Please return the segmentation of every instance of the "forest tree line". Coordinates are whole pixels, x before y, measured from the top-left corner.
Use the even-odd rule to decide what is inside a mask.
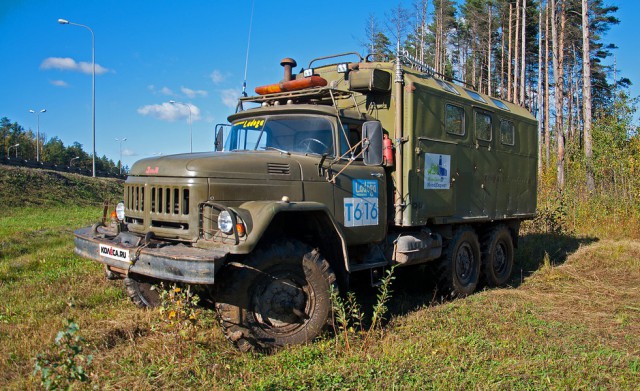
[[[618,195],[639,199],[640,141],[633,119],[636,109],[636,100],[628,96],[629,79],[621,75],[615,65],[615,43],[606,41],[606,33],[620,21],[616,16],[618,9],[602,0],[415,0],[409,5],[399,4],[382,15],[369,14],[365,26],[364,50],[377,58],[384,57],[395,58],[398,49],[404,50],[445,78],[458,80],[474,87],[479,91],[520,105],[531,111],[539,120],[539,171],[542,178],[552,177],[555,187],[562,193],[568,185],[580,187],[586,193],[616,191]]]
[[[11,122],[9,118],[4,117],[0,119],[0,135],[2,142],[0,150],[0,158],[19,159],[24,160],[35,161],[39,154],[40,161],[65,167],[76,167],[83,170],[92,170],[92,156],[83,150],[82,144],[75,142],[67,147],[56,135],[46,142],[46,136],[42,131],[39,135],[38,152],[36,148],[36,142],[37,134],[30,130],[26,130],[16,122]],[[119,173],[120,162],[115,162],[105,156],[100,157],[96,156],[96,171],[115,175]],[[123,172],[127,172],[127,167],[123,165]]]

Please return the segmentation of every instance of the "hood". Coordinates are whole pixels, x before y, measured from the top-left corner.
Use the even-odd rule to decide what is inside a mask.
[[[291,155],[283,155],[276,151],[252,151],[250,152],[209,152],[172,155],[143,159],[135,162],[129,173],[130,176],[185,177],[226,178],[233,179],[258,179],[277,178],[281,180],[300,180],[301,176],[300,162]]]

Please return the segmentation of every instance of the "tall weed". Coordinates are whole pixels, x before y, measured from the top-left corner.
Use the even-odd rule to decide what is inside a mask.
[[[348,292],[344,300],[335,289],[331,289],[332,308],[334,331],[336,335],[336,347],[341,349],[348,353],[351,352],[352,344],[358,344],[358,349],[366,353],[370,347],[374,336],[378,335],[382,329],[382,324],[388,311],[387,305],[392,297],[391,283],[395,279],[394,272],[396,266],[393,266],[386,271],[384,276],[381,280],[378,288],[377,299],[373,307],[373,311],[371,315],[369,327],[365,328],[365,315],[353,292]]]

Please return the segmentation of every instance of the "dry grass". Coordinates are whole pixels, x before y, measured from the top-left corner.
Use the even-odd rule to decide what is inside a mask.
[[[47,255],[40,250],[22,255],[17,261],[35,260],[38,267],[23,270],[13,281],[4,281],[0,287],[3,303],[0,319],[0,341],[4,352],[0,361],[0,382],[10,389],[34,388],[38,385],[31,375],[34,357],[49,348],[64,319],[73,318],[82,327],[80,332],[87,340],[87,353],[93,354],[92,383],[100,388],[151,389],[183,388],[314,389],[322,388],[383,389],[397,387],[409,389],[437,388],[454,389],[485,388],[604,388],[633,389],[640,381],[640,310],[640,293],[637,282],[640,278],[640,243],[635,241],[601,241],[580,248],[562,264],[542,266],[516,288],[488,290],[466,299],[447,303],[407,307],[406,298],[427,304],[432,298],[427,288],[416,291],[415,276],[399,275],[394,289],[393,318],[366,354],[341,350],[329,336],[309,346],[287,348],[270,356],[239,354],[224,339],[211,313],[206,314],[199,326],[184,336],[162,321],[158,312],[138,310],[126,299],[119,281],[105,281],[100,266],[71,255],[71,235],[62,232],[65,243],[50,249]],[[51,274],[53,269],[62,269],[63,273]]]
[[[589,325],[590,330],[597,334],[599,338],[613,342],[624,339],[628,335],[640,336],[640,241],[617,241],[605,240],[589,246],[581,248],[572,255],[569,262],[557,267],[546,266],[540,269],[528,283],[516,291],[519,296],[533,303],[547,319],[569,323]]]
[[[633,240],[611,241],[565,235],[529,234],[522,238],[516,257],[518,262],[511,288],[482,291],[466,299],[435,304],[427,270],[400,270],[392,286],[391,318],[366,352],[345,349],[329,334],[310,345],[285,348],[272,355],[240,354],[225,340],[212,313],[206,310],[197,327],[184,332],[162,321],[159,312],[138,310],[129,302],[119,281],[105,281],[100,264],[73,256],[72,229],[92,222],[102,213],[99,207],[64,208],[64,215],[60,210],[36,208],[12,208],[0,218],[0,388],[18,390],[38,388],[38,382],[32,375],[35,355],[51,350],[53,340],[67,318],[74,318],[87,342],[85,352],[93,355],[91,383],[76,388],[123,389],[141,390],[158,389],[394,389],[637,389],[640,377],[640,242]],[[360,287],[357,298],[366,305],[376,292]]]

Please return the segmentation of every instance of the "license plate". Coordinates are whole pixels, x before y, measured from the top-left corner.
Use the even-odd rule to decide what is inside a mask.
[[[122,261],[127,263],[130,261],[129,254],[129,250],[103,244],[100,244],[99,251],[100,255],[109,258]]]

